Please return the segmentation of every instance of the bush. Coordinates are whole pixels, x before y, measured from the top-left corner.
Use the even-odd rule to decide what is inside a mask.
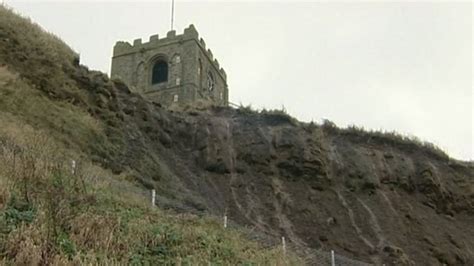
[[[36,213],[37,211],[35,207],[28,203],[24,201],[19,200],[16,196],[12,196],[9,203],[6,208],[2,213],[3,218],[6,226],[6,232],[9,232],[15,229],[19,226],[24,223],[28,224],[33,222],[36,217]]]

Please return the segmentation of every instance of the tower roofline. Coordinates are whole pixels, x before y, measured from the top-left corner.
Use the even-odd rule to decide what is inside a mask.
[[[203,39],[199,38],[199,34],[194,25],[190,24],[187,28],[185,28],[182,34],[177,35],[175,30],[168,31],[166,37],[160,39],[158,34],[151,35],[148,42],[143,43],[141,38],[133,40],[133,45],[126,41],[117,41],[114,47],[113,52],[113,58],[148,50],[155,49],[155,48],[179,42],[191,41],[194,40],[198,45],[211,63],[216,69],[219,74],[221,75],[225,81],[227,77],[225,70],[221,68],[217,59],[214,59],[211,49],[206,49],[206,45]]]

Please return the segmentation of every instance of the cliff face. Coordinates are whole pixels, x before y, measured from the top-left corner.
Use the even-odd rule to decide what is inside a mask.
[[[474,258],[474,228],[470,225],[474,224],[474,168],[465,163],[451,161],[441,154],[410,141],[403,141],[395,137],[366,133],[355,130],[340,130],[330,125],[320,126],[299,123],[282,114],[274,113],[250,113],[227,109],[218,109],[211,112],[180,114],[178,120],[168,124],[164,139],[166,147],[161,156],[173,174],[205,208],[216,214],[228,213],[231,219],[240,224],[250,225],[263,232],[276,238],[283,235],[296,246],[327,250],[334,249],[337,253],[374,263],[419,264],[435,265],[444,263],[452,265],[471,264]]]
[[[310,262],[315,262],[314,249],[333,250],[338,254],[368,262],[390,264],[451,265],[474,264],[474,168],[472,163],[453,161],[435,149],[389,134],[369,133],[355,129],[342,130],[328,123],[321,125],[301,123],[280,112],[254,112],[246,109],[216,108],[187,108],[166,109],[143,99],[140,95],[132,93],[123,83],[79,65],[78,58],[60,41],[48,46],[43,35],[21,33],[32,26],[27,23],[19,27],[11,27],[5,16],[0,16],[0,111],[36,128],[49,132],[51,136],[94,162],[136,181],[139,186],[158,190],[158,202],[161,206],[187,211],[202,211],[221,216],[227,213],[231,222],[252,227],[255,233],[263,233],[271,243],[284,235],[295,250],[303,250]]]

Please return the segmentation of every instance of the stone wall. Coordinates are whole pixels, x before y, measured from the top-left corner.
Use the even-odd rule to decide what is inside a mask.
[[[150,99],[166,106],[176,103],[190,103],[202,99],[207,100],[216,105],[228,105],[228,90],[225,71],[220,67],[219,63],[213,56],[211,50],[206,50],[206,44],[199,36],[194,26],[190,25],[181,35],[176,35],[176,31],[169,31],[166,37],[160,39],[158,35],[151,36],[148,43],[142,43],[142,39],[136,39],[132,44],[121,41],[117,42],[114,48],[112,62],[111,77],[122,79],[133,91],[141,93]],[[168,81],[166,82],[152,85],[151,81],[152,67],[158,59],[168,62]],[[207,90],[207,74],[211,72],[215,82],[214,91]]]

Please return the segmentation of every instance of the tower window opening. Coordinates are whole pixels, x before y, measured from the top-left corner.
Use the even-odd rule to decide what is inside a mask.
[[[166,82],[168,81],[168,65],[165,61],[161,60],[159,60],[154,64],[152,72],[152,84],[156,84]]]
[[[201,59],[198,59],[198,75],[199,81],[198,79],[199,89],[202,89],[202,81],[203,83],[202,76],[202,66]]]
[[[213,91],[215,86],[215,83],[214,78],[211,72],[208,72],[207,79],[207,88],[209,91]]]

